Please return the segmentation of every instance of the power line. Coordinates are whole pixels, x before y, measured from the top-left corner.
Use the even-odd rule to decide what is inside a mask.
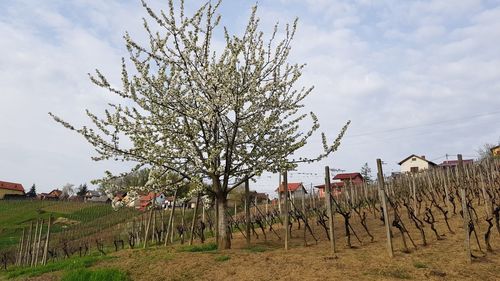
[[[384,130],[375,131],[371,132],[345,136],[345,138],[353,138],[357,137],[373,135],[385,133],[398,131],[416,128],[425,127],[444,124],[447,123],[464,120],[468,120],[485,116],[500,114],[500,111],[495,111],[497,112],[492,112],[480,114],[470,115],[466,117],[464,117],[452,119],[440,121],[424,124],[396,128]]]

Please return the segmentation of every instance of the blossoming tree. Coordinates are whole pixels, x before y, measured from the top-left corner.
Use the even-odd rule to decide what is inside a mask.
[[[83,135],[97,150],[96,160],[112,159],[138,162],[138,167],[145,165],[177,174],[179,179],[211,183],[205,192],[213,194],[216,199],[218,211],[219,248],[230,248],[231,244],[226,213],[228,193],[235,187],[265,171],[278,172],[295,168],[298,163],[320,160],[336,150],[349,122],[342,129],[335,141],[330,145],[322,133],[324,153],[310,158],[293,158],[293,154],[299,150],[320,126],[315,115],[300,112],[304,99],[312,92],[312,87],[296,89],[293,84],[300,78],[304,65],[287,63],[297,22],[285,26],[282,36],[278,36],[279,25],[275,25],[267,41],[262,32],[258,30],[259,20],[254,6],[245,30],[240,36],[230,35],[226,28],[219,27],[220,16],[216,13],[221,1],[213,4],[209,1],[190,16],[186,16],[183,1],[177,6],[170,0],[167,11],[154,12],[143,0],[144,6],[150,19],[144,21],[144,28],[150,41],[144,46],[125,34],[128,59],[122,59],[122,87],[114,87],[99,70],[90,78],[93,83],[121,97],[123,102],[109,105],[102,117],[87,111],[94,127],[76,128],[55,115],[51,114],[57,122]],[[223,38],[224,46],[216,52],[213,42]],[[309,115],[313,124],[303,132],[303,122]]]

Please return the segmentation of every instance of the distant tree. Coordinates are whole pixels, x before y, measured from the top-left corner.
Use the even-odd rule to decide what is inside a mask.
[[[26,197],[28,197],[33,198],[37,196],[36,189],[36,187],[34,183],[27,194],[26,192]]]
[[[73,190],[74,185],[69,183],[66,183],[62,188],[62,193],[60,197],[62,199],[67,199],[72,196],[74,195],[74,188]]]
[[[365,181],[369,183],[373,181],[372,176],[372,171],[370,167],[369,168],[368,163],[365,163],[361,168],[361,172],[360,172],[363,177]]]
[[[478,156],[478,160],[482,160],[489,159],[493,157],[491,150],[492,148],[498,146],[496,145],[500,145],[500,137],[497,143],[498,144],[486,143],[479,147],[476,151]]]
[[[78,196],[86,196],[84,195],[88,192],[88,188],[86,183],[83,183],[85,184],[79,186],[77,193]]]

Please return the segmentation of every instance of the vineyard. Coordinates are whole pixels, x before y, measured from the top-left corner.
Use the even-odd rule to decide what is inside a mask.
[[[460,166],[455,169],[435,169],[415,174],[384,179],[380,164],[378,182],[373,184],[349,185],[340,192],[332,192],[327,187],[325,199],[311,194],[299,199],[285,197],[280,206],[269,204],[256,205],[247,198],[242,206],[227,211],[233,250],[216,251],[213,238],[218,235],[215,225],[217,210],[211,205],[202,204],[200,199],[194,211],[183,208],[165,210],[151,209],[145,213],[125,208],[117,212],[105,205],[89,207],[83,203],[51,202],[2,202],[2,215],[7,209],[12,216],[2,217],[1,225],[17,226],[2,229],[2,247],[13,246],[3,253],[4,265],[15,264],[12,270],[93,254],[114,256],[119,258],[103,262],[128,272],[133,279],[144,280],[143,268],[148,268],[148,276],[173,280],[224,279],[231,278],[231,273],[241,275],[241,280],[276,279],[327,278],[335,274],[342,274],[352,280],[429,278],[474,279],[493,280],[499,275],[500,223],[500,162],[496,160]],[[325,186],[331,186],[329,170],[325,168]],[[19,209],[25,209],[31,203],[30,212],[35,216],[29,217]],[[46,233],[51,233],[44,260],[44,242],[48,241]],[[211,264],[224,268],[216,272],[209,270]],[[47,232],[47,222],[51,216],[51,230]],[[279,278],[269,273],[280,272]],[[286,186],[287,176],[284,172],[283,178]]]

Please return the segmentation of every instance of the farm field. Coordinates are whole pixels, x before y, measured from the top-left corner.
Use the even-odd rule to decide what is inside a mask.
[[[278,240],[276,236],[268,233],[266,242],[258,231],[259,239],[252,235],[252,247],[246,248],[244,239],[240,233],[233,233],[233,250],[216,251],[209,238],[204,245],[197,244],[193,247],[183,245],[151,247],[147,249],[128,249],[111,253],[88,266],[88,270],[99,270],[112,269],[128,275],[131,280],[497,280],[500,275],[500,239],[497,233],[493,233],[491,243],[495,252],[488,252],[486,256],[478,251],[473,252],[477,257],[472,264],[467,264],[464,249],[462,221],[459,215],[453,215],[449,224],[456,234],[451,234],[443,224],[438,225],[437,231],[444,236],[442,240],[436,240],[429,231],[428,245],[424,248],[416,234],[413,238],[419,247],[407,253],[402,252],[401,234],[394,232],[394,240],[395,257],[391,259],[387,255],[383,225],[378,218],[370,216],[367,223],[376,241],[370,243],[357,220],[353,218],[353,225],[363,243],[352,240],[353,248],[346,248],[341,221],[341,217],[337,215],[335,228],[338,253],[334,259],[329,254],[329,245],[323,230],[318,225],[312,224],[314,233],[319,240],[317,245],[309,234],[306,235],[308,246],[304,246],[303,229],[297,229],[297,225],[293,225],[292,238],[289,251],[283,250],[283,241]],[[25,274],[12,279],[7,279],[8,273],[0,273],[0,280],[58,280],[72,270],[64,269],[31,277]],[[277,232],[282,238],[285,232],[276,225]],[[412,228],[411,233],[417,231]]]

